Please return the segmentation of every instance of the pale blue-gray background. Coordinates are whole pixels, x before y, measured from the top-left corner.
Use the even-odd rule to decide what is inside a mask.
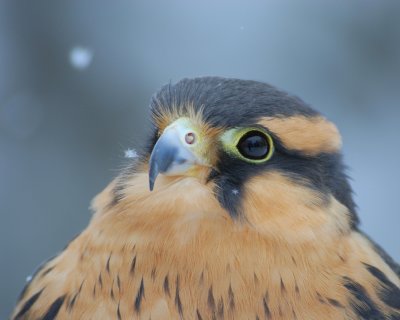
[[[350,169],[363,228],[395,258],[400,259],[399,161],[400,151],[400,2],[396,1],[212,1],[50,1],[1,1],[0,10],[0,318],[5,318],[9,313],[25,279],[40,262],[61,249],[68,240],[85,227],[90,217],[88,206],[91,198],[107,184],[124,163],[123,151],[140,143],[146,128],[147,107],[151,95],[160,85],[186,76],[217,75],[266,81],[299,96],[336,122],[344,137],[344,154]]]

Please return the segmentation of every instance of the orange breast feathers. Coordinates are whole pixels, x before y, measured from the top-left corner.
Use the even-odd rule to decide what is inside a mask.
[[[271,198],[258,196],[257,180],[253,181],[248,202],[249,223],[258,224],[254,210],[263,210],[260,214],[271,216],[271,225],[260,223],[256,230],[247,224],[234,222],[213,197],[213,186],[201,183],[195,178],[179,179],[161,176],[156,191],[148,193],[148,177],[146,173],[138,173],[126,181],[122,200],[113,205],[115,181],[92,202],[95,214],[88,228],[79,236],[57,257],[49,262],[36,275],[22,297],[15,311],[15,319],[45,318],[47,314],[57,315],[57,319],[129,318],[140,319],[209,319],[213,318],[240,319],[255,318],[284,319],[296,317],[300,319],[340,319],[357,318],[353,313],[351,294],[344,279],[350,279],[364,288],[370,295],[375,306],[388,314],[394,311],[379,296],[378,288],[383,286],[364,264],[373,265],[384,273],[390,283],[399,286],[399,280],[360,234],[347,230],[345,209],[333,199],[323,211],[315,195],[299,190],[292,190],[288,196],[301,197],[305,206],[291,209],[298,212],[299,221],[280,229],[278,215],[287,209],[277,203],[270,205],[272,200],[287,202],[284,194],[271,194]],[[304,229],[301,222],[302,217],[309,219],[315,214],[315,226],[324,231],[317,233],[308,225]],[[276,186],[280,184],[283,192],[289,182],[282,177],[274,176]],[[286,232],[302,236],[288,245]],[[343,221],[331,218],[331,214],[338,215]],[[321,241],[314,241],[318,235]]]

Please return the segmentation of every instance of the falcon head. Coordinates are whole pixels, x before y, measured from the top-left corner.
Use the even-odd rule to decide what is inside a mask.
[[[161,88],[151,100],[152,134],[140,162],[148,173],[148,186],[146,192],[151,193],[156,197],[161,192],[175,204],[183,197],[202,202],[217,202],[230,220],[247,224],[261,232],[279,234],[281,230],[290,229],[295,233],[299,230],[315,234],[315,229],[325,232],[333,225],[340,230],[357,226],[357,220],[351,190],[342,163],[340,134],[334,125],[298,98],[261,82],[215,77],[203,77],[192,79],[185,79],[173,85],[169,84]],[[199,190],[207,190],[200,200],[197,193],[193,192],[193,184]],[[127,195],[126,190],[122,197]]]

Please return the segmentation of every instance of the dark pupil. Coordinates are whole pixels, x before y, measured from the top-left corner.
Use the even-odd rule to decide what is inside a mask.
[[[263,133],[256,131],[250,131],[243,136],[238,143],[237,147],[240,153],[245,157],[251,159],[258,160],[263,159],[268,155],[269,147],[267,139]]]

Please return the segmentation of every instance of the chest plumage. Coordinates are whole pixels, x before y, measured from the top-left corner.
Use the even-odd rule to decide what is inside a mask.
[[[57,256],[42,266],[24,291],[13,315],[13,319],[331,319],[398,319],[400,315],[400,284],[398,266],[358,230],[350,188],[342,168],[340,154],[340,138],[335,127],[300,101],[267,85],[254,82],[216,78],[184,80],[175,86],[163,88],[153,101],[154,133],[148,147],[136,161],[107,187],[93,202],[94,217],[88,227]]]

